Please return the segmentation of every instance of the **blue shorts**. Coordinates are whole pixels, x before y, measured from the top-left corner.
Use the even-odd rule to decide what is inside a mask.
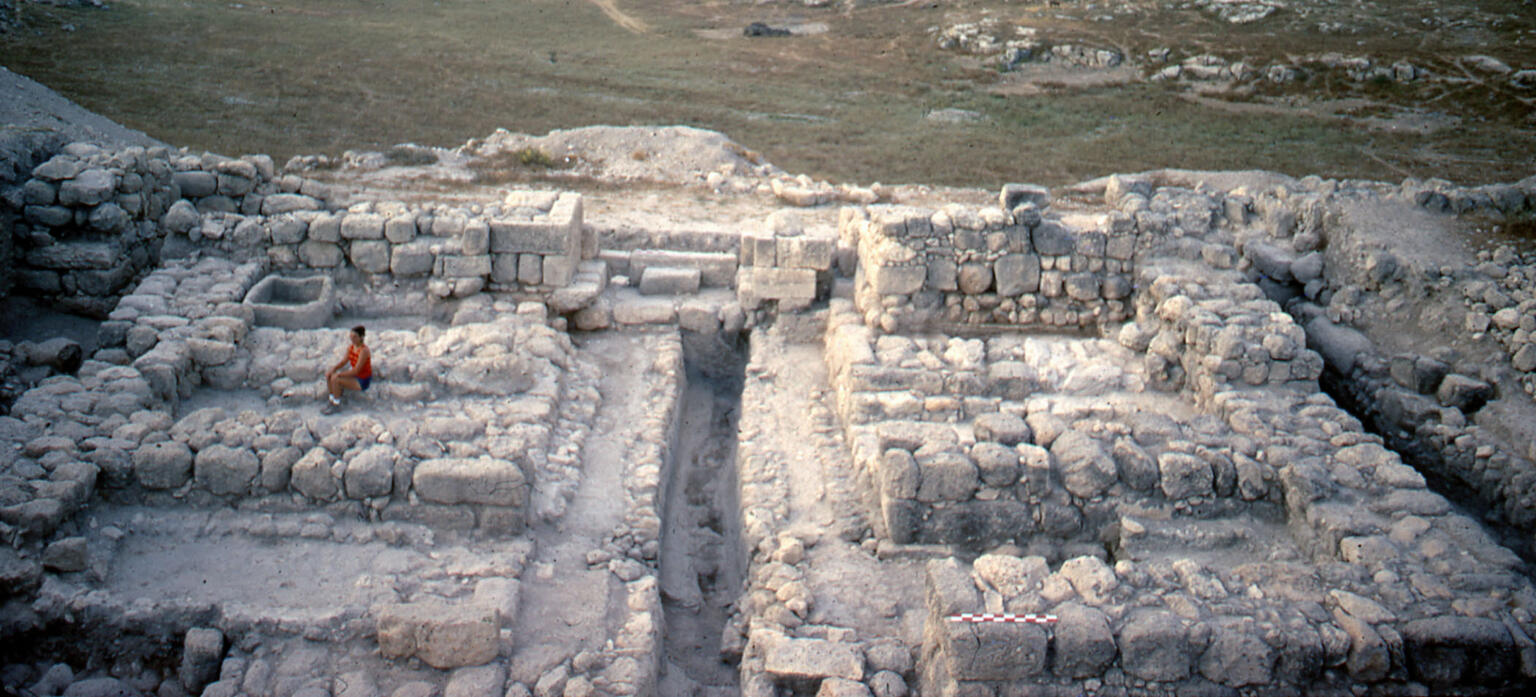
[[[371,380],[371,376],[366,378],[358,378],[358,383],[361,391],[366,391],[369,387]]]

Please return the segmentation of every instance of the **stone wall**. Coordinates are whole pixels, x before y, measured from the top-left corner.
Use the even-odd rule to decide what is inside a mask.
[[[794,219],[782,216],[771,216],[763,227],[743,235],[741,240],[740,265],[736,275],[737,294],[744,309],[751,311],[768,301],[773,301],[777,309],[788,311],[805,308],[818,297],[825,296],[830,287],[836,241],[827,231],[807,231]]]
[[[874,489],[869,498],[877,532],[897,543],[933,543],[980,549],[1011,541],[1062,545],[1095,544],[1100,530],[1118,518],[1122,505],[1166,506],[1200,515],[1226,514],[1259,500],[1274,503],[1273,472],[1253,459],[1254,451],[1239,447],[1204,425],[1187,425],[1157,414],[1188,412],[1179,399],[1146,392],[1147,379],[1133,353],[1109,341],[1010,336],[985,338],[876,336],[844,301],[835,301],[826,341],[829,378],[855,467]]]
[[[845,210],[839,224],[839,242],[857,250],[859,267],[855,290],[856,303],[867,324],[889,332],[918,330],[930,326],[1005,325],[1009,326],[1086,327],[1129,317],[1134,253],[1138,242],[1130,218],[1118,215],[1090,219],[1042,217],[1039,209],[1046,203],[1043,193],[1013,209],[948,206],[938,211],[900,206],[875,206]]]

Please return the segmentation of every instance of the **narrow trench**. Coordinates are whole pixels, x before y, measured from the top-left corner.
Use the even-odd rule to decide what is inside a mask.
[[[733,335],[700,335],[685,331],[684,344],[688,385],[682,397],[681,421],[664,492],[661,567],[661,590],[665,616],[662,667],[669,675],[661,681],[660,697],[675,697],[682,694],[737,694],[738,666],[721,658],[721,634],[729,615],[729,607],[739,594],[746,561],[740,542],[735,456],[746,356],[745,337]]]
[[[1381,437],[1386,448],[1398,454],[1402,461],[1420,473],[1429,489],[1442,496],[1459,512],[1474,520],[1480,521],[1495,541],[1514,552],[1525,561],[1524,571],[1528,576],[1536,572],[1531,552],[1521,532],[1488,506],[1470,486],[1458,480],[1448,471],[1453,465],[1447,462],[1433,446],[1379,418],[1379,412],[1367,404],[1369,386],[1358,384],[1327,363],[1319,380],[1319,387],[1342,409],[1360,421],[1365,431]],[[1267,295],[1294,317],[1299,325],[1305,326],[1305,318],[1294,311],[1290,300],[1304,297],[1300,285],[1282,284],[1267,279],[1261,286]]]

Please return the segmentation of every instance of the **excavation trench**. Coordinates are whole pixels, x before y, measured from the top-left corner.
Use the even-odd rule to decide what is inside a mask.
[[[738,508],[736,461],[737,430],[746,357],[746,339],[740,335],[683,333],[688,387],[683,392],[676,446],[663,491],[663,518],[660,579],[665,621],[661,696],[705,692],[735,693],[738,676],[737,667],[721,658],[721,635],[732,603],[739,592],[746,560],[740,545],[739,517],[731,513]]]
[[[1536,557],[1528,540],[1528,534],[1509,521],[1467,481],[1454,462],[1449,461],[1433,443],[1390,419],[1376,397],[1380,385],[1357,371],[1346,374],[1325,360],[1325,367],[1318,380],[1319,386],[1337,405],[1360,421],[1365,431],[1381,437],[1385,447],[1398,454],[1402,461],[1420,473],[1429,489],[1445,498],[1458,512],[1482,523],[1498,542],[1525,560],[1527,573],[1531,573]],[[1269,297],[1285,308],[1301,326],[1306,327],[1309,317],[1293,299],[1304,298],[1300,285],[1276,283],[1267,279],[1261,286]],[[1316,338],[1309,335],[1309,344],[1315,348]]]

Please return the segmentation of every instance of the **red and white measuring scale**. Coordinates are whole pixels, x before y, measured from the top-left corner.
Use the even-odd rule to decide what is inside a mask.
[[[984,623],[1012,623],[1053,624],[1058,622],[1058,617],[1051,614],[1024,614],[1002,613],[960,613],[948,617],[948,621],[959,622]]]

